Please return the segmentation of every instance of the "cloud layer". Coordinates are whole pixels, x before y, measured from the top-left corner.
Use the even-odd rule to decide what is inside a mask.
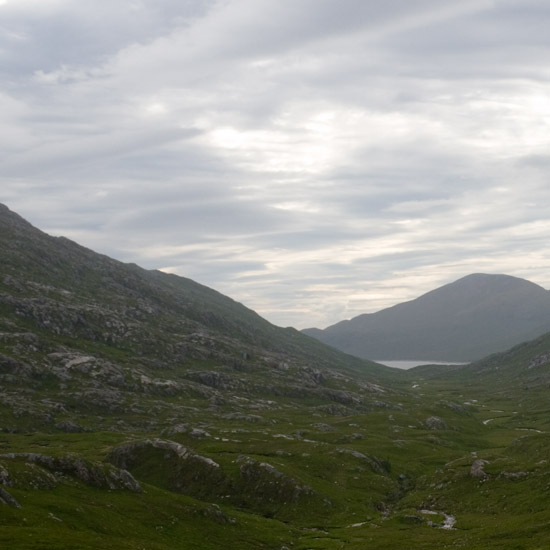
[[[0,0],[0,200],[49,233],[62,234],[115,258],[188,276],[243,302],[277,324],[323,327],[341,319],[393,305],[472,272],[499,272],[524,277],[550,289],[549,217],[550,77],[550,6],[542,0],[439,1],[435,0],[368,2],[361,0],[100,0],[90,3],[67,0]]]

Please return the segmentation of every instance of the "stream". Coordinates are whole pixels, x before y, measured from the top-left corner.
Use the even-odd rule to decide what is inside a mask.
[[[440,527],[442,529],[450,530],[454,529],[454,525],[456,524],[456,520],[455,516],[441,512],[437,511],[425,510],[421,510],[420,513],[427,515],[443,515],[445,519],[443,523]]]

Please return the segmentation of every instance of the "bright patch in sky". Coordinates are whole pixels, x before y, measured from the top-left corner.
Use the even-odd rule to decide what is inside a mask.
[[[168,111],[167,107],[162,103],[156,102],[154,103],[148,104],[145,108],[146,113],[152,115],[162,115],[167,113]]]

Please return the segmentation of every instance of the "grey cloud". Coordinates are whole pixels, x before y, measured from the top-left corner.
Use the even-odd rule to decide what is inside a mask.
[[[214,2],[208,1],[186,0],[177,2],[173,0],[111,2],[100,0],[92,3],[63,2],[58,5],[46,3],[31,6],[11,1],[2,7],[0,24],[3,31],[0,46],[9,51],[10,55],[4,57],[3,70],[18,73],[30,73],[40,70],[48,72],[64,65],[73,65],[80,67],[87,63],[99,63],[114,52],[133,43],[146,43],[180,26],[185,26],[206,13]]]
[[[545,253],[546,213],[550,198],[547,182],[548,7],[544,1],[440,2],[436,0],[373,2],[354,0],[280,0],[177,1],[9,2],[0,7],[2,78],[0,89],[0,200],[46,230],[67,235],[98,251],[151,268],[170,267],[247,303],[280,324],[325,326],[340,319],[407,299],[474,270],[502,270],[530,278],[545,286],[550,260]]]
[[[16,155],[11,155],[4,159],[3,168],[6,174],[33,174],[46,172],[61,165],[65,168],[75,164],[81,166],[99,161],[103,163],[113,157],[119,159],[130,153],[135,153],[141,150],[148,150],[152,147],[158,147],[168,142],[178,141],[196,135],[196,130],[172,129],[163,129],[156,131],[152,129],[148,131],[135,133],[115,131],[105,136],[88,136],[72,141],[61,140],[50,143],[42,144],[35,149]]]
[[[546,2],[536,1],[521,5],[516,2],[497,2],[479,13],[464,15],[456,19],[445,21],[426,32],[421,28],[414,28],[389,38],[384,46],[391,55],[390,60],[395,62],[400,72],[406,71],[406,66],[411,67],[409,74],[468,80],[498,76],[512,78],[542,78],[537,67],[548,55],[547,27],[550,21],[550,11]]]

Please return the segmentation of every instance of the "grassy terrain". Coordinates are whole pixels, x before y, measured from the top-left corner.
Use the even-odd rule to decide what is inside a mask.
[[[194,282],[116,262],[65,240],[48,237],[0,206],[0,548],[45,550],[62,549],[196,549],[351,550],[410,548],[525,549],[550,548],[550,512],[547,505],[550,488],[550,335],[461,368],[426,366],[403,372],[345,355],[291,329],[277,328],[238,303]]]
[[[169,461],[159,457],[132,470],[143,485],[144,493],[97,490],[69,477],[53,487],[36,489],[15,481],[8,491],[22,506],[20,510],[3,506],[0,543],[16,548],[168,548],[295,548],[299,549],[394,548],[406,537],[408,548],[458,547],[471,548],[546,548],[550,542],[550,514],[547,509],[550,480],[548,420],[544,410],[517,411],[523,403],[511,398],[461,392],[441,381],[425,383],[409,395],[400,396],[399,408],[343,417],[302,414],[293,410],[264,413],[260,423],[226,419],[205,410],[196,413],[209,435],[197,440],[187,432],[170,438],[217,462],[229,479],[238,479],[239,457],[245,456],[271,465],[285,475],[311,487],[317,496],[306,503],[276,502],[268,507],[251,495],[217,494],[213,490],[206,501],[168,490],[164,479]],[[3,433],[0,439],[1,453],[36,452],[57,456],[77,454],[93,461],[104,461],[112,448],[124,442],[165,436],[161,433],[99,431],[90,433],[66,434],[33,432],[13,434]],[[31,476],[24,464],[0,458],[12,478]],[[472,477],[470,470],[475,459],[487,460],[484,478]],[[425,420],[436,415],[447,423],[447,429],[427,429]],[[453,529],[441,529],[446,514],[457,518]],[[236,482],[228,491],[238,490]]]

